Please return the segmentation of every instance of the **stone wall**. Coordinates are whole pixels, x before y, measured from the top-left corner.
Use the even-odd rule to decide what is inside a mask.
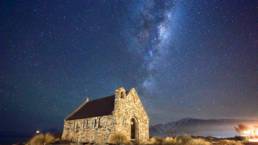
[[[89,142],[100,143],[107,142],[111,133],[114,132],[114,119],[112,115],[110,115],[106,116],[95,117],[84,119],[70,120],[66,120],[64,123],[64,128],[63,132],[62,137],[63,140],[67,140],[75,142],[82,142],[86,143]]]
[[[135,89],[134,88],[129,91],[128,94],[124,94],[126,93],[123,87],[116,90],[115,107],[115,109],[113,113],[115,120],[115,132],[121,133],[125,135],[130,141],[131,137],[131,120],[132,118],[136,120],[136,140],[140,142],[144,142],[148,140],[149,138],[149,119],[145,110],[144,109],[142,104]]]

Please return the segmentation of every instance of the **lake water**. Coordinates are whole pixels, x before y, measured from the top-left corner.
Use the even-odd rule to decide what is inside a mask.
[[[8,137],[4,136],[6,137],[0,137],[0,145],[9,145],[17,143],[27,142],[25,141],[28,140],[28,137]]]

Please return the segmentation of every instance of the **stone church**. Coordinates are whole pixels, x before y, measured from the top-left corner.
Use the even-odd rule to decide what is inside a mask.
[[[90,101],[88,99],[84,102],[75,110],[69,115],[65,118],[64,123],[64,127],[62,135],[62,139],[75,142],[88,143],[111,143],[110,139],[112,135],[119,134],[125,135],[127,139],[131,141],[144,142],[149,139],[149,119],[147,114],[135,89],[133,88],[129,91],[127,91],[122,87],[115,90],[114,95]]]

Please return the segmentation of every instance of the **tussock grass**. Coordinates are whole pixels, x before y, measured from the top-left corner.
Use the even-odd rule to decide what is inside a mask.
[[[211,143],[203,139],[195,139],[190,136],[179,136],[174,138],[172,137],[160,138],[154,137],[149,140],[147,144],[150,145],[211,145]]]
[[[52,143],[56,141],[57,139],[54,137],[55,136],[49,133],[45,133],[47,134],[38,134],[32,137],[26,144],[27,145],[47,145]]]
[[[162,144],[165,145],[175,145],[177,141],[176,140],[175,138],[170,137],[166,137],[165,139],[164,137]]]
[[[188,142],[187,141],[187,145],[211,145],[211,143],[203,139],[193,139]]]
[[[117,134],[112,134],[110,137],[109,141],[111,144],[118,145],[122,145],[129,144],[129,141],[125,135],[121,133],[115,133]]]
[[[242,142],[238,141],[230,140],[221,140],[213,144],[216,145],[243,145]]]

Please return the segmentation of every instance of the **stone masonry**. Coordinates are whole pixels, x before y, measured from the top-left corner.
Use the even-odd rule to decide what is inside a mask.
[[[147,114],[135,89],[133,87],[130,91],[126,91],[123,87],[116,89],[114,95],[100,99],[95,100],[91,101],[86,101],[67,117],[64,121],[64,127],[62,137],[61,139],[75,142],[86,143],[110,143],[110,136],[117,134],[121,134],[125,136],[129,140],[139,142],[141,143],[147,141],[149,138],[149,119]]]

